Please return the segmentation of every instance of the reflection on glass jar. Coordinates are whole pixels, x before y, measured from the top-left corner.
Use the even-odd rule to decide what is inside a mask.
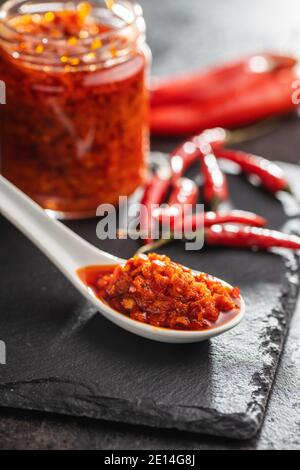
[[[146,166],[146,156],[148,149],[148,97],[146,85],[150,53],[145,41],[145,25],[140,7],[127,1],[116,1],[112,10],[107,9],[104,2],[77,3],[34,0],[30,1],[14,1],[5,3],[1,8],[0,37],[0,79],[6,83],[6,105],[1,106],[1,173],[45,208],[53,212],[55,216],[68,218],[95,215],[95,209],[101,202],[117,204],[119,195],[131,195],[144,181]]]

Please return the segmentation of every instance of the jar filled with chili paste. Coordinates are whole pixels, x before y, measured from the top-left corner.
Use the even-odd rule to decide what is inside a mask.
[[[145,24],[140,6],[127,0],[82,2],[31,0],[27,1],[13,0],[5,3],[0,10],[0,79],[6,84],[6,104],[1,106],[1,173],[57,218],[77,218],[95,215],[96,207],[102,203],[118,204],[119,195],[126,196],[131,194],[144,182],[148,145],[148,108],[147,73],[151,55],[145,41]]]

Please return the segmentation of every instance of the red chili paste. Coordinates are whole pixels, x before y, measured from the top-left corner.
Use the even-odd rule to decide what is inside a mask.
[[[210,328],[217,323],[224,323],[238,313],[240,293],[238,288],[228,287],[208,275],[203,273],[195,274],[189,269],[170,260],[167,256],[154,254],[138,255],[128,260],[124,266],[89,267],[79,270],[78,274],[82,281],[91,288],[97,296],[107,302],[111,307],[135,320],[158,327],[185,330],[201,330]]]
[[[10,180],[45,208],[66,213],[95,214],[96,207],[101,203],[117,204],[119,195],[129,195],[144,182],[148,129],[148,97],[145,80],[147,65],[146,53],[138,42],[132,43],[130,27],[119,32],[117,27],[101,23],[88,3],[80,3],[76,6],[68,5],[69,10],[48,11],[44,13],[20,14],[5,19],[0,29],[0,79],[6,83],[7,104],[2,109],[1,137],[2,143],[2,173]]]

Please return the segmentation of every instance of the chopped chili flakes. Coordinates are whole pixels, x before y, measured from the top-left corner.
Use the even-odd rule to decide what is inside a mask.
[[[228,287],[208,275],[203,273],[195,274],[189,269],[170,260],[167,256],[154,254],[138,255],[128,260],[124,266],[117,266],[111,273],[101,272],[86,283],[94,289],[96,294],[107,302],[111,307],[135,320],[155,326],[160,327],[183,330],[201,330],[209,328],[218,320],[221,315],[239,311],[238,303],[240,296],[240,289]],[[81,275],[81,279],[89,279]]]
[[[114,4],[114,0],[105,0],[105,2],[107,6],[107,8],[111,9],[112,8]]]

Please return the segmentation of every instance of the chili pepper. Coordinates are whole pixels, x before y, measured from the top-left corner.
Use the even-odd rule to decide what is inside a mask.
[[[173,183],[175,183],[178,178],[181,178],[191,165],[198,160],[200,151],[198,147],[204,143],[209,143],[214,151],[220,148],[223,148],[224,143],[238,143],[249,139],[259,137],[272,129],[276,128],[279,124],[278,121],[268,119],[260,123],[247,127],[240,130],[228,131],[222,128],[217,128],[207,129],[195,136],[187,140],[176,149],[171,155],[170,162],[173,174]]]
[[[152,177],[146,186],[144,192],[143,196],[140,203],[144,206],[141,213],[140,220],[140,229],[142,233],[146,233],[150,234],[153,222],[152,212],[154,205],[160,205],[164,200],[167,194],[170,187],[171,181],[171,172],[169,167],[161,167]],[[147,244],[153,241],[149,235],[144,241]]]
[[[176,182],[168,201],[169,206],[189,204],[192,205],[196,204],[198,197],[199,191],[197,186],[195,182],[188,178],[181,178]]]
[[[201,167],[204,180],[203,187],[203,195],[205,203],[209,204],[211,208],[216,209],[220,204],[228,199],[228,189],[227,180],[224,174],[221,170],[219,166],[218,162],[209,144],[204,144],[199,146],[200,152],[199,156],[200,156]]]
[[[170,162],[173,174],[172,178],[174,185],[177,180],[183,176],[186,171],[192,164],[196,162],[199,157],[200,151],[199,146],[205,143],[207,143],[211,145],[213,149],[217,148],[222,145],[226,142],[228,133],[222,128],[216,128],[212,129],[208,129],[204,131],[200,134],[186,141],[175,150],[171,155]]]
[[[215,212],[211,211],[207,212],[200,212],[186,215],[182,214],[185,217],[176,217],[177,213],[174,214],[170,211],[164,212],[164,209],[159,209],[158,212],[154,211],[153,216],[154,218],[159,220],[163,224],[169,224],[171,231],[176,232],[178,231],[187,233],[194,232],[205,227],[210,227],[214,225],[226,224],[230,223],[258,227],[265,227],[267,223],[266,219],[259,215],[248,211],[236,210],[232,210],[228,212]],[[137,235],[138,231],[131,231],[132,235]],[[119,233],[123,233],[121,230]]]
[[[242,227],[231,225],[213,225],[212,227],[205,229],[205,240],[209,245],[218,246],[223,246],[241,248],[249,248],[266,249],[274,247],[281,247],[296,250],[300,249],[300,237],[272,230],[254,227]]]
[[[190,179],[186,178],[182,178],[176,181],[175,185],[168,201],[168,207],[164,208],[160,208],[153,212],[153,217],[163,224],[172,222],[173,224],[175,219],[185,213],[185,207],[191,207],[197,203],[198,197],[199,192],[198,187],[194,181]]]
[[[195,134],[201,132],[202,130],[219,126],[230,129],[247,125],[266,118],[287,113],[297,109],[291,99],[291,85],[297,78],[296,68],[278,70],[271,75],[273,77],[267,76],[260,82],[248,87],[237,94],[233,93],[229,93],[218,100],[214,99],[209,99],[205,101],[195,101],[191,103],[175,103],[158,106],[153,106],[151,112],[151,130],[154,135],[180,135]]]
[[[170,229],[171,235],[193,233],[204,228],[210,227],[214,225],[227,224],[236,224],[257,227],[265,227],[267,223],[266,219],[252,212],[237,210],[233,210],[225,213],[221,212],[200,212],[187,215],[183,213],[179,217],[177,212],[175,213],[162,209],[153,212],[153,217]],[[119,235],[131,234],[136,236],[140,233],[137,231],[129,231],[127,232],[120,230]]]
[[[187,104],[196,101],[218,100],[233,93],[238,94],[240,90],[244,91],[248,87],[269,77],[276,71],[281,69],[293,67],[296,63],[295,58],[266,53],[248,57],[244,59],[212,68],[206,71],[196,71],[163,79],[154,79],[152,83],[152,88],[151,103],[153,107],[169,104]]]
[[[239,165],[242,171],[246,174],[252,174],[258,176],[263,186],[271,192],[274,193],[283,190],[289,191],[289,185],[284,176],[284,173],[280,167],[274,163],[262,157],[240,151],[230,149],[226,149],[219,147],[221,148],[216,149],[216,153],[217,157],[229,160]]]
[[[213,212],[195,213],[187,216],[182,220],[175,220],[171,227],[175,232],[178,230],[182,231],[182,228],[186,233],[190,232],[194,232],[198,229],[202,227],[209,227],[213,225],[230,223],[235,224],[240,224],[253,226],[260,227],[264,227],[267,223],[266,219],[254,213],[246,211],[238,210],[233,210],[228,212]]]
[[[197,159],[199,155],[199,150],[197,146],[190,140],[181,145],[171,154],[170,161],[171,166],[173,174],[172,179],[174,184],[183,176],[186,171]]]

